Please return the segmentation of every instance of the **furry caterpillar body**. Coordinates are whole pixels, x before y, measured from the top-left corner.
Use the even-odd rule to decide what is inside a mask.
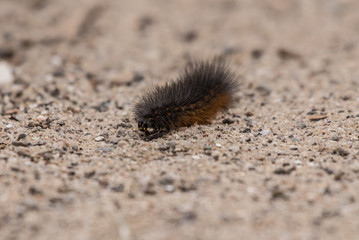
[[[156,87],[142,96],[139,101],[135,104],[134,111],[135,118],[138,123],[139,130],[143,132],[148,140],[160,137],[171,130],[181,127],[187,127],[196,124],[209,124],[219,111],[228,108],[233,100],[233,96],[239,86],[235,79],[235,74],[229,70],[224,62],[219,59],[215,59],[211,61],[197,62],[189,64],[182,75],[175,81],[169,82],[164,85]]]

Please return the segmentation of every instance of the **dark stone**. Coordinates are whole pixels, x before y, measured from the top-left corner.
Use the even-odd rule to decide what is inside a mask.
[[[27,135],[23,133],[22,133],[18,135],[17,140],[17,141],[21,141],[20,140],[25,138]]]
[[[12,145],[18,147],[28,147],[32,144],[27,142],[14,141],[13,143],[12,141]]]
[[[112,187],[111,188],[112,191],[117,192],[123,192],[125,187],[124,188],[124,184],[119,184],[119,185]]]
[[[342,148],[338,148],[334,150],[333,149],[332,154],[334,154],[339,155],[343,157],[348,156],[350,153]]]
[[[260,59],[263,55],[264,51],[261,49],[254,49],[251,51],[251,55],[253,59]]]
[[[108,101],[105,101],[96,106],[92,107],[95,109],[100,112],[104,112],[108,111],[110,102],[112,101],[110,100],[106,100]]]
[[[229,125],[235,122],[231,119],[227,118],[226,118],[221,122],[224,124],[228,124]]]
[[[13,49],[8,47],[0,47],[0,59],[4,59],[8,60],[14,57],[15,53]]]

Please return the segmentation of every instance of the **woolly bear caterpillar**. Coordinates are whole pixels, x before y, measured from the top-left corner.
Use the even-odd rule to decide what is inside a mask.
[[[145,140],[151,140],[160,137],[172,130],[181,127],[187,127],[196,124],[209,124],[219,111],[228,108],[233,100],[233,96],[238,88],[234,73],[230,71],[223,59],[217,58],[210,61],[191,62],[185,69],[183,74],[179,76],[177,80],[169,82],[161,86],[158,86],[144,94],[134,106],[134,111],[135,119],[138,123],[138,129],[145,134]]]

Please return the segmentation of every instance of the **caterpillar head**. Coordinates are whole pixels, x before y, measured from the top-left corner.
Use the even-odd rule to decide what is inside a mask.
[[[138,122],[138,127],[139,131],[143,132],[146,136],[151,134],[156,131],[156,128],[154,128],[153,123],[150,118],[146,118],[148,119],[141,119],[137,120]]]
[[[143,121],[139,122],[138,123],[138,127],[139,131],[144,132],[147,136],[148,134],[148,126],[147,122]]]
[[[135,119],[137,122],[139,131],[144,133],[144,140],[149,141],[153,139],[158,138],[169,132],[169,127],[163,127],[159,126],[157,121],[150,117],[145,118]]]

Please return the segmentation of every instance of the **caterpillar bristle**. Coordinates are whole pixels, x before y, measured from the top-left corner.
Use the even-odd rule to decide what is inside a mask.
[[[230,71],[225,61],[219,57],[210,61],[191,62],[185,69],[183,74],[179,76],[177,80],[169,82],[162,86],[158,86],[144,94],[134,106],[134,112],[135,118],[138,123],[139,130],[145,134],[145,139],[151,140],[162,136],[171,130],[182,127],[188,127],[195,124],[209,124],[219,111],[227,109],[233,101],[233,96],[239,87],[234,73]]]

